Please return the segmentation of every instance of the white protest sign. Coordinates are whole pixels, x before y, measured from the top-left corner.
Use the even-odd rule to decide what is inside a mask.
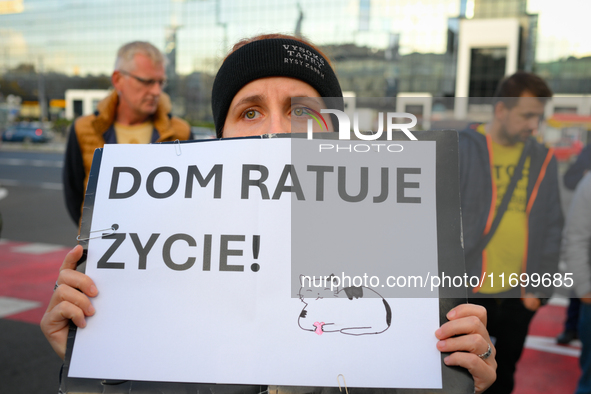
[[[86,328],[77,330],[68,377],[157,381],[312,386],[336,386],[339,373],[345,376],[349,387],[442,388],[441,356],[436,347],[435,330],[440,326],[438,298],[402,298],[386,284],[386,275],[412,275],[411,265],[420,265],[420,272],[437,273],[437,249],[435,187],[435,143],[430,141],[398,142],[403,149],[397,152],[373,152],[379,163],[368,167],[366,194],[364,190],[363,157],[327,156],[318,148],[322,141],[279,139],[243,139],[172,145],[105,145],[91,215],[91,231],[100,236],[89,240],[86,274],[94,280],[100,293],[93,301],[96,311]],[[350,293],[352,284],[335,286],[334,277],[360,276],[370,271],[383,282],[378,286],[353,283],[366,297]],[[332,275],[326,285],[299,285],[299,275]],[[115,223],[118,230],[100,238],[101,230],[110,228]],[[372,255],[358,253],[364,243],[373,250]],[[335,216],[347,217],[345,221],[334,220]]]

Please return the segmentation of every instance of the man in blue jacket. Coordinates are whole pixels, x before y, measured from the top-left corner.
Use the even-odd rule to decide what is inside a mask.
[[[553,294],[553,274],[557,272],[563,219],[560,202],[556,161],[551,150],[539,143],[532,136],[537,130],[544,113],[545,101],[553,95],[545,82],[533,74],[519,72],[501,81],[495,94],[493,119],[490,123],[473,126],[460,133],[460,175],[464,242],[467,272],[482,278],[480,285],[472,289],[472,302],[486,306],[488,313],[488,326],[491,336],[496,338],[498,368],[496,381],[488,390],[492,393],[509,393],[513,390],[515,366],[520,357],[530,322],[535,312]],[[515,172],[514,186],[509,187]],[[504,194],[508,194],[507,199],[503,204]]]

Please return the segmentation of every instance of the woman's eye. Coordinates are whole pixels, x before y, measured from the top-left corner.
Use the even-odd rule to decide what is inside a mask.
[[[252,109],[247,110],[249,111],[244,112],[244,117],[247,119],[255,119],[259,117],[260,115],[259,111]]]
[[[299,107],[298,107],[293,110],[293,114],[296,116],[301,116],[305,114],[306,113],[303,108]]]

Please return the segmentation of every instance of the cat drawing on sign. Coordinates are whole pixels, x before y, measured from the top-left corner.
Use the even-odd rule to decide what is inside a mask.
[[[390,327],[392,315],[390,306],[384,298],[371,288],[362,286],[339,287],[335,286],[335,277],[331,275],[325,280],[316,279],[316,283],[307,276],[300,275],[300,281],[301,287],[298,295],[304,306],[298,318],[298,324],[301,329],[321,335],[325,333],[339,333],[357,336],[383,333]]]

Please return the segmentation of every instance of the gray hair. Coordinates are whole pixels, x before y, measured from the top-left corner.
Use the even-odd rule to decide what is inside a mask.
[[[142,41],[135,41],[123,45],[118,51],[114,69],[119,70],[131,71],[135,68],[134,57],[137,54],[142,54],[150,58],[154,64],[159,65],[161,64],[165,66],[167,65],[167,60],[163,55],[160,50],[150,43]]]

